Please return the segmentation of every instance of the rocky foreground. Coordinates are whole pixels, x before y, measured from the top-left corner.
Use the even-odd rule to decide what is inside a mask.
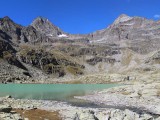
[[[10,96],[6,97],[0,98],[0,119],[3,120],[27,120],[30,118],[25,118],[23,115],[18,112],[13,111],[18,109],[23,110],[24,110],[23,114],[27,110],[43,110],[51,112],[55,112],[56,110],[58,117],[59,115],[59,119],[66,120],[160,120],[160,83],[154,83],[152,84],[148,84],[130,85],[122,86],[113,88],[98,92],[95,92],[94,94],[81,97],[75,97],[77,98],[91,101],[93,103],[98,104],[97,107],[90,106],[86,107],[79,107],[63,102],[54,101],[32,100],[26,100],[10,98]],[[55,118],[54,118],[50,120],[55,120]]]

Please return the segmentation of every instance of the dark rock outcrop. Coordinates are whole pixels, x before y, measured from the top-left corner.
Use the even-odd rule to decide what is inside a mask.
[[[0,30],[4,32],[5,32],[6,35],[4,36],[8,39],[5,40],[11,40],[16,43],[19,43],[20,42],[21,30],[23,27],[22,26],[15,23],[10,18],[6,16],[7,17],[1,18],[0,19]]]

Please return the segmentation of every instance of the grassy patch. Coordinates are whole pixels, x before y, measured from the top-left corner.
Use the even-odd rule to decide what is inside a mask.
[[[58,116],[60,116],[58,112],[57,111],[53,112],[42,110],[38,109],[32,110],[28,110],[14,109],[14,111],[15,111],[21,115],[22,117],[27,118],[30,120],[63,120]]]
[[[70,74],[75,75],[79,74],[79,75],[83,74],[83,73],[80,67],[77,67],[71,66],[70,65],[66,67],[67,72],[72,73]]]
[[[63,83],[65,84],[85,84],[81,81],[79,80],[72,80],[74,81],[69,81]]]
[[[127,95],[131,95],[131,93],[126,91],[125,91],[120,94]]]

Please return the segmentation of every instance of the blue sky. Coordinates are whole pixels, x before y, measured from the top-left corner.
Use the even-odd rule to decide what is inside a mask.
[[[63,30],[66,32],[73,33],[81,33],[83,34],[92,32],[101,29],[105,28],[110,24],[121,14],[126,14],[130,16],[140,16],[148,18],[157,20],[160,19],[160,0],[1,0],[0,3],[1,4],[0,11],[0,17],[8,16],[15,21],[15,22],[26,26],[30,24],[33,20],[35,18],[39,16],[42,16],[49,19],[51,22],[58,26]]]

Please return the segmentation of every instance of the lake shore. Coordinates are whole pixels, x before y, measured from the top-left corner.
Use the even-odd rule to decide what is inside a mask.
[[[134,72],[120,73],[100,73],[90,74],[79,76],[69,77],[55,78],[51,78],[37,79],[39,80],[35,79],[28,78],[28,80],[16,80],[12,82],[3,82],[3,84],[38,84],[124,84],[128,85],[141,84],[149,84],[155,82],[159,82],[160,75],[159,72],[152,72],[154,71],[146,72],[142,73],[137,71],[132,71]]]
[[[92,108],[92,106],[82,107],[74,106],[65,102],[56,101],[38,100],[32,100],[18,99],[10,98],[9,96],[7,97],[0,98],[1,104],[2,105],[7,107],[10,106],[15,109],[32,110],[36,109],[41,110],[43,110],[51,112],[57,112],[58,115],[60,119],[65,120],[110,120],[108,119],[113,120],[117,118],[121,120],[125,119],[126,120],[158,120],[160,119],[160,99],[159,95],[160,85],[159,83],[155,83],[153,84],[149,84],[129,85],[112,88],[105,90],[97,92],[91,95],[87,95],[82,97],[75,97],[77,98],[91,101],[92,103],[100,105],[98,106],[100,107]],[[113,107],[108,107],[106,106],[110,105]],[[3,113],[3,117],[6,117],[5,116]],[[2,116],[0,113],[0,117],[2,117]],[[7,112],[6,114],[9,116]],[[16,119],[11,119],[14,120]]]

